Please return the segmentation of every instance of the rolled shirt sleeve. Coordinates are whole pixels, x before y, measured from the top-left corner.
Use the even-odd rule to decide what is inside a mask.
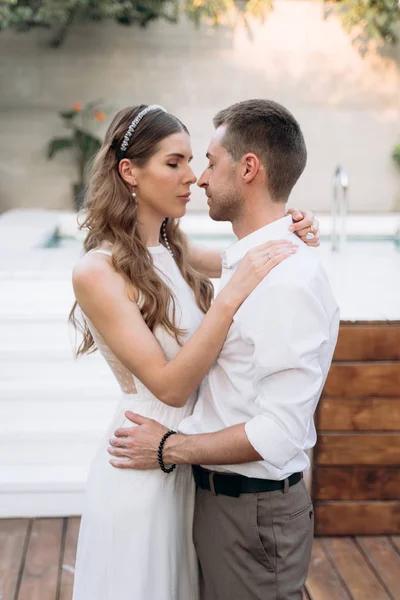
[[[309,429],[325,380],[320,362],[321,348],[329,339],[329,325],[325,311],[311,289],[298,284],[292,285],[282,282],[277,282],[270,286],[263,281],[241,307],[235,317],[242,339],[254,346],[256,404],[260,410],[259,414],[246,423],[245,432],[251,444],[264,460],[280,470],[303,449]]]

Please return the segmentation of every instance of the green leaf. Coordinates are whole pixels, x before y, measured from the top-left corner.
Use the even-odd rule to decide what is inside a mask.
[[[55,138],[49,142],[47,149],[47,158],[52,159],[55,154],[64,149],[71,149],[74,145],[73,140],[68,138]]]
[[[101,146],[101,142],[99,138],[97,138],[88,132],[81,129],[77,128],[74,133],[74,140],[76,145],[83,153],[88,154],[86,153],[92,154],[98,151]]]

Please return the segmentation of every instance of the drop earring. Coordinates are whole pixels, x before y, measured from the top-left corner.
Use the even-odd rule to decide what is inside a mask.
[[[136,196],[137,198],[136,194],[136,193],[137,192],[133,191],[131,193],[133,199],[136,200]]]

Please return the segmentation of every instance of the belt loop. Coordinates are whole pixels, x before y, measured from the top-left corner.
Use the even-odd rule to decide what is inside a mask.
[[[289,478],[285,478],[284,483],[283,492],[284,494],[288,493],[289,489]]]
[[[217,495],[215,488],[214,480],[215,472],[210,472],[209,475],[209,479],[210,489],[211,493],[215,496]]]

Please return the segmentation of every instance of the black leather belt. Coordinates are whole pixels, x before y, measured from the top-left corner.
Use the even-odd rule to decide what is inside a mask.
[[[249,478],[242,475],[210,471],[198,465],[193,465],[192,467],[196,486],[204,490],[208,490],[216,495],[220,494],[238,498],[241,494],[248,493],[257,493],[281,490],[294,485],[302,479],[303,473],[294,473],[285,480],[278,481],[274,480],[254,478]]]

